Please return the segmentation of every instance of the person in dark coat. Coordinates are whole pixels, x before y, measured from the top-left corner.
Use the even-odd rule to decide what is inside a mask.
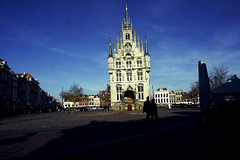
[[[143,109],[143,113],[147,112],[146,113],[146,117],[145,122],[146,125],[150,125],[151,123],[150,118],[152,110],[151,109],[151,104],[149,100],[149,97],[147,97],[147,99],[144,103]]]
[[[158,123],[158,115],[157,106],[155,102],[155,101],[154,97],[151,102],[151,106],[152,114],[151,112],[152,120],[154,117],[155,123],[156,126]]]

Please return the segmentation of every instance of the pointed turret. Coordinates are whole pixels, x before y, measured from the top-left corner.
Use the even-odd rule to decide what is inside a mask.
[[[145,34],[145,55],[149,55],[148,50],[147,43],[147,39]]]
[[[115,41],[114,39],[114,55],[116,51]]]
[[[135,28],[134,30],[134,41],[136,45],[136,37]]]
[[[120,31],[120,40],[119,38],[120,42],[120,49],[122,46],[122,31]]]
[[[119,47],[119,40],[117,35],[117,50]]]
[[[139,34],[137,34],[137,45],[139,49]]]
[[[109,57],[113,57],[112,54],[112,53],[111,40],[110,41],[109,54],[108,58]]]

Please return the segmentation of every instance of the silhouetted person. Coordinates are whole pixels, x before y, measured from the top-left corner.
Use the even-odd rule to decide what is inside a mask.
[[[146,118],[145,123],[146,125],[150,125],[151,123],[150,119],[151,113],[151,104],[149,100],[149,97],[147,97],[147,99],[144,103],[143,109],[143,113],[146,112]]]
[[[154,116],[155,124],[156,126],[158,123],[158,115],[157,106],[155,102],[154,97],[151,102],[151,109],[152,113],[151,114],[152,118],[151,118],[152,120]]]

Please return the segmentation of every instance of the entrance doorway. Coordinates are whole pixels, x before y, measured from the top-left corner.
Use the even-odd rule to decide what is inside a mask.
[[[132,111],[132,105],[128,105],[128,106],[127,110],[130,111]]]
[[[126,108],[128,111],[131,111],[135,108],[133,107],[135,100],[135,95],[133,91],[131,90],[127,90],[126,92],[125,90],[124,97],[124,101]]]

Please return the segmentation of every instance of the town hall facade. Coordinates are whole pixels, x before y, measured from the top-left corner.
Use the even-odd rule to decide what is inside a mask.
[[[116,110],[131,110],[142,109],[144,102],[149,95],[150,97],[150,80],[149,76],[150,68],[150,56],[148,52],[147,41],[145,36],[145,46],[143,50],[143,41],[139,42],[139,35],[136,36],[135,30],[133,29],[133,25],[128,16],[128,9],[126,4],[126,9],[124,21],[123,20],[121,29],[119,39],[117,35],[117,43],[113,42],[113,48],[110,40],[110,44],[108,60],[108,72],[110,76],[110,83],[111,105],[111,109]]]

